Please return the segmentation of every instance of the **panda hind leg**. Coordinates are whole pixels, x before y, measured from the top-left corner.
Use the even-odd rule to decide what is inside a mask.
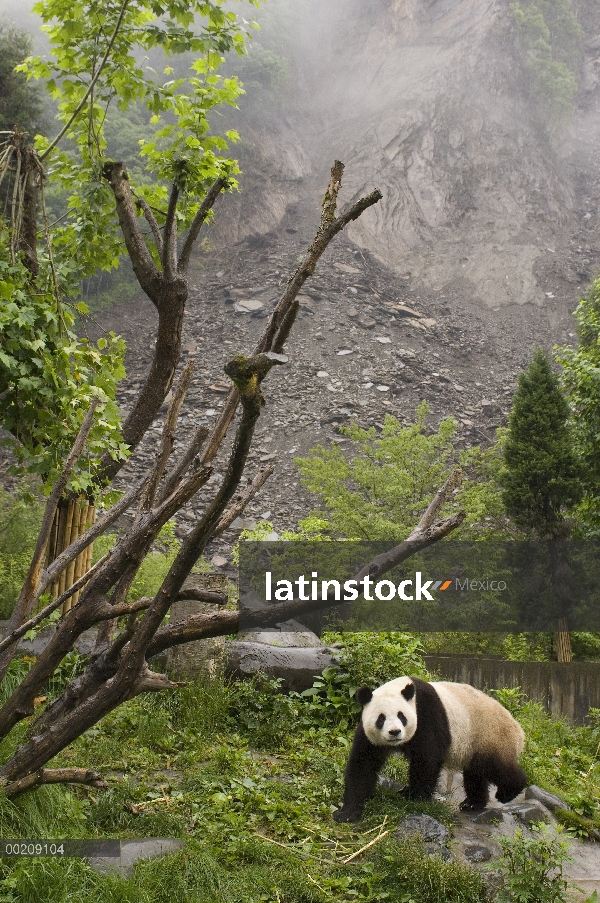
[[[500,803],[507,803],[514,799],[528,784],[528,780],[523,770],[517,762],[506,762],[495,756],[487,756],[475,755],[464,772],[463,777],[466,798],[460,809],[473,810],[480,810],[486,807],[489,797],[489,783],[497,785],[496,798]]]
[[[463,781],[466,798],[460,806],[460,809],[464,811],[476,811],[485,809],[489,798],[489,791],[488,780],[485,767],[483,762],[474,759],[467,768],[463,771]]]

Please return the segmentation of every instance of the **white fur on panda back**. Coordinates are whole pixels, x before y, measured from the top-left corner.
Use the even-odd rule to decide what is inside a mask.
[[[449,720],[451,735],[451,745],[445,764],[454,770],[461,771],[467,766],[475,753],[486,753],[493,752],[505,756],[507,761],[513,761],[522,753],[525,742],[525,736],[521,727],[504,707],[495,700],[470,685],[443,681],[431,683],[441,700]]]

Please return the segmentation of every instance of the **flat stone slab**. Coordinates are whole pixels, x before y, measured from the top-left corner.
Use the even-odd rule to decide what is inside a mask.
[[[425,814],[411,814],[403,818],[399,824],[395,833],[401,836],[415,832],[419,832],[427,843],[443,844],[447,843],[450,838],[450,831],[442,824],[432,817]]]
[[[298,630],[273,629],[249,630],[238,633],[236,642],[250,642],[285,648],[326,648],[324,643],[311,631],[304,629]]]
[[[314,679],[322,673],[323,669],[337,663],[328,647],[283,647],[264,643],[236,641],[226,643],[226,674],[243,678],[261,672],[269,679],[282,679],[284,689],[303,690],[312,686]]]
[[[262,302],[256,299],[250,299],[246,300],[240,301],[234,304],[234,308],[236,312],[243,313],[250,313],[256,311],[261,310],[264,306]]]
[[[563,809],[567,810],[571,808],[566,801],[559,796],[550,792],[544,790],[536,785],[530,785],[525,791],[525,800],[536,800],[542,803],[545,807],[551,811],[558,809]]]
[[[464,857],[471,863],[479,863],[489,861],[492,857],[492,853],[489,848],[481,844],[467,844],[464,846],[463,853]]]
[[[148,838],[142,839],[120,840],[120,857],[91,857],[88,861],[91,867],[100,874],[115,873],[123,875],[128,875],[132,873],[135,863],[139,861],[160,857],[176,852],[184,847],[184,842],[178,839],[168,838]]]
[[[504,809],[523,824],[527,826],[541,822],[547,823],[551,820],[547,810],[539,803],[534,801],[513,805],[507,805]]]
[[[498,824],[502,822],[504,817],[503,812],[498,808],[493,807],[478,811],[466,812],[466,817],[476,825],[487,825]]]

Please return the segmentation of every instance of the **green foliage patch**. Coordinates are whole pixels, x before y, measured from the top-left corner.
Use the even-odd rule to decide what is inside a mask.
[[[319,497],[327,509],[326,519],[329,529],[336,535],[352,539],[385,540],[402,540],[414,525],[428,502],[447,476],[453,449],[451,441],[455,434],[456,424],[452,417],[442,421],[437,432],[428,435],[425,428],[428,406],[423,402],[416,410],[415,423],[405,427],[393,416],[386,416],[381,436],[377,437],[375,429],[364,430],[353,424],[341,431],[356,444],[358,455],[350,461],[334,443],[327,447],[319,446],[309,452],[307,457],[296,459],[304,486]]]
[[[29,495],[12,494],[0,488],[0,618],[6,619],[11,613],[30,565],[43,513],[43,507],[39,500]]]
[[[27,472],[38,474],[49,487],[55,480],[93,398],[98,397],[101,401],[85,454],[80,458],[70,485],[75,492],[84,492],[93,482],[95,463],[105,448],[114,456],[123,456],[126,451],[120,436],[120,421],[115,398],[116,384],[123,375],[124,341],[112,334],[95,344],[74,334],[75,309],[58,301],[54,293],[52,271],[49,261],[43,262],[36,292],[31,292],[31,276],[21,263],[11,263],[7,230],[0,220],[0,422],[12,435],[2,441],[10,445]]]
[[[500,863],[504,871],[504,884],[497,898],[498,903],[512,903],[517,900],[521,903],[566,903],[568,896],[568,883],[563,876],[563,866],[569,858],[568,844],[564,838],[553,836],[547,825],[541,824],[533,827],[534,837],[525,837],[519,828],[513,838],[499,838],[504,853]]]
[[[340,430],[352,441],[349,455],[333,443],[311,449],[306,457],[296,459],[304,487],[317,496],[323,507],[301,522],[298,534],[283,534],[286,539],[322,539],[328,536],[359,540],[402,541],[416,524],[427,506],[459,461],[465,472],[464,484],[439,514],[446,517],[460,507],[466,511],[466,519],[462,527],[452,534],[454,538],[471,539],[504,538],[511,535],[502,504],[498,475],[502,465],[502,450],[505,437],[502,433],[496,444],[488,450],[472,449],[459,456],[454,447],[456,421],[451,416],[442,421],[435,431],[427,427],[428,404],[423,401],[416,409],[414,422],[404,426],[397,418],[387,415],[380,436],[373,428],[365,430],[353,424]]]
[[[169,521],[160,531],[155,542],[139,568],[128,594],[128,600],[136,600],[143,597],[153,597],[158,590],[176,556],[180,544],[175,535],[175,525],[173,521]],[[109,533],[102,536],[94,542],[94,553],[93,558],[96,562],[113,547],[118,538],[117,534]]]
[[[582,30],[577,19],[571,0],[517,0],[510,4],[513,22],[522,48],[525,68],[529,73],[534,94],[544,107],[551,113],[561,117],[570,112],[575,94],[578,88],[579,74],[582,52]]]
[[[575,312],[579,341],[577,348],[564,347],[557,349],[557,355],[563,369],[563,382],[574,413],[572,428],[576,445],[582,464],[582,497],[575,511],[577,533],[584,538],[595,539],[600,538],[600,495],[597,490],[600,483],[600,457],[598,453],[598,444],[600,433],[600,277],[593,282],[587,296],[581,300]]]

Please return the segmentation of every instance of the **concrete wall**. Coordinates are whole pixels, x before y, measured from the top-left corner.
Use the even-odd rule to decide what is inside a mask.
[[[424,657],[428,668],[443,679],[470,684],[481,690],[518,687],[532,699],[544,705],[547,711],[554,715],[561,716],[572,724],[582,724],[591,707],[600,708],[600,662],[574,662],[565,664],[556,662],[519,662],[450,655],[431,655]]]

